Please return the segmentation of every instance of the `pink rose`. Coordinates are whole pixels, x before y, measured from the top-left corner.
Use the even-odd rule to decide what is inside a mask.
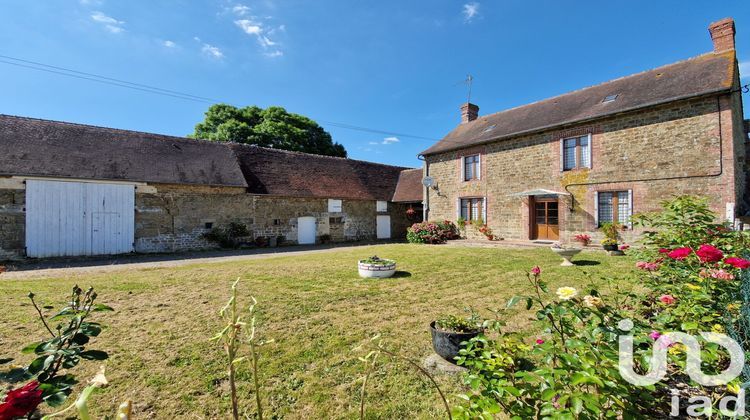
[[[705,263],[709,263],[721,261],[723,257],[722,251],[715,247],[707,244],[702,244],[696,252],[696,254],[699,258],[701,262]]]
[[[621,251],[625,251],[629,249],[630,247],[630,245],[626,244],[622,244],[622,246],[621,244],[619,248],[620,250]]]
[[[666,255],[675,260],[683,260],[689,256],[692,252],[692,249],[688,247],[681,247],[683,248],[678,248],[674,250],[667,253],[668,254]]]
[[[531,270],[531,274],[535,275],[540,275],[541,271],[540,267],[538,266],[534,266]]]
[[[667,305],[671,305],[671,304],[675,303],[676,299],[671,295],[663,295],[659,298],[660,302],[661,302]]]
[[[649,335],[650,338],[656,341],[657,340],[663,335],[659,332],[653,329]]]
[[[541,339],[536,339],[536,344],[539,345],[544,344],[545,342],[545,340]]]
[[[733,266],[734,268],[741,269],[745,269],[750,268],[750,261],[746,260],[742,258],[735,257],[725,258],[724,263]]]

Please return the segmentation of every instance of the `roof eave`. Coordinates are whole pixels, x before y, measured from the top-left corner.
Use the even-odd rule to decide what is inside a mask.
[[[583,123],[600,119],[617,115],[684,100],[692,99],[717,95],[731,92],[732,86],[730,86],[705,92],[698,94],[684,95],[666,100],[656,101],[606,114],[554,124],[492,138],[478,142],[440,150],[432,152],[428,149],[418,154],[425,157],[481,145],[492,143],[514,137],[537,133],[564,126]]]

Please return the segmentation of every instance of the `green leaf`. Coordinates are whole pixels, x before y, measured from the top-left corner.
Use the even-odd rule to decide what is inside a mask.
[[[531,297],[527,297],[526,300],[526,309],[529,310],[530,310],[533,304],[533,301]]]
[[[103,304],[96,304],[92,306],[92,312],[110,311],[114,311],[115,310],[111,307]]]
[[[520,300],[524,298],[525,297],[521,296],[515,295],[517,296],[513,296],[508,302],[507,301],[506,308],[511,308],[517,304]]]
[[[26,354],[32,353],[35,352],[36,348],[40,346],[44,342],[36,342],[26,345],[21,351],[21,353]]]
[[[72,340],[75,344],[82,345],[83,345],[87,344],[90,340],[89,336],[85,334],[81,333],[76,333]]]
[[[81,323],[80,332],[86,335],[94,337],[98,336],[101,332],[102,329],[100,325],[101,324],[90,322]]]
[[[104,360],[108,358],[108,354],[106,352],[99,350],[88,350],[80,353],[80,357],[87,360]]]

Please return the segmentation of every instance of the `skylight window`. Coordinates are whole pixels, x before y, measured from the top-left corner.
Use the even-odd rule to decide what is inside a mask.
[[[496,124],[493,124],[483,130],[483,133],[486,133],[492,131],[495,127],[496,129]]]
[[[613,94],[605,97],[602,101],[602,103],[606,103],[615,101],[617,98],[619,94]]]

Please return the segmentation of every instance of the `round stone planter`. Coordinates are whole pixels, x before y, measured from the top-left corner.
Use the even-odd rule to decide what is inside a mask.
[[[561,266],[572,266],[574,265],[571,260],[573,256],[582,251],[578,248],[551,248],[553,252],[554,252],[563,259]]]
[[[358,269],[360,277],[365,278],[388,278],[394,276],[396,269],[396,262],[392,260],[382,260],[382,263],[374,264],[366,263],[367,260],[360,260],[358,263]]]
[[[461,333],[445,331],[435,328],[435,321],[430,323],[430,328],[432,339],[432,343],[434,351],[445,360],[453,364],[456,364],[455,358],[457,357],[461,348],[461,343],[467,341],[481,334],[479,330],[472,332]]]

